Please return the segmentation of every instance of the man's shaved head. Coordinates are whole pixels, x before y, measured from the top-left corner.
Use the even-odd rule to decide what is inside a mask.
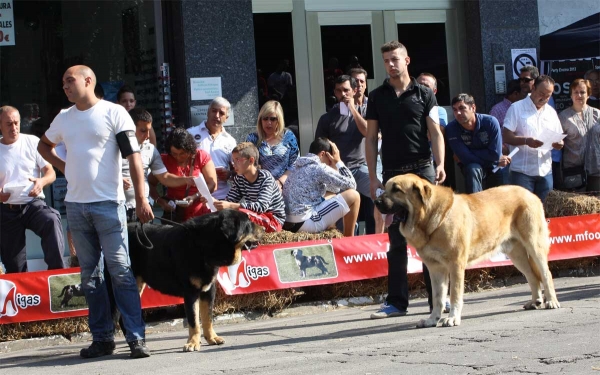
[[[87,66],[83,65],[76,65],[68,69],[73,74],[81,75],[84,79],[89,77],[92,81],[92,86],[95,87],[97,81],[96,78],[95,74],[92,70],[92,69]]]

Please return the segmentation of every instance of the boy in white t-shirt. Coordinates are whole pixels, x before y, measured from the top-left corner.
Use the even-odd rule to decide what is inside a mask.
[[[141,312],[140,298],[128,257],[128,241],[121,164],[121,159],[125,157],[129,162],[136,203],[136,215],[143,224],[153,219],[152,210],[144,193],[144,177],[138,143],[135,137],[135,127],[131,118],[123,107],[97,98],[94,93],[97,78],[89,67],[80,65],[69,68],[63,76],[63,89],[69,101],[76,105],[60,111],[39,143],[38,148],[43,157],[64,173],[68,183],[65,201],[69,223],[81,269],[81,284],[89,307],[88,314],[93,341],[90,347],[81,350],[80,355],[86,359],[112,354],[115,348],[114,329],[106,283],[103,274],[102,254],[105,259],[112,282],[115,300],[123,318],[126,331],[126,338],[133,358],[149,357],[150,353],[145,343],[145,326]],[[63,140],[68,151],[65,163],[55,154],[54,147]]]

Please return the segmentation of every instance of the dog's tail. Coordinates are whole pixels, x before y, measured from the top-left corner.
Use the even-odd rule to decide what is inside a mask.
[[[57,297],[62,297],[70,286],[71,285],[67,285],[65,286],[64,286],[59,296]]]
[[[322,256],[318,255],[319,256],[315,256],[324,264],[328,264],[326,265],[330,264],[326,262]]]

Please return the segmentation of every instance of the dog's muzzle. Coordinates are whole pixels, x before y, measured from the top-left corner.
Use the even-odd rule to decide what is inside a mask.
[[[398,206],[399,210],[395,213],[394,212],[394,217],[393,222],[405,223],[407,221],[408,217],[408,211],[405,207],[401,206]]]

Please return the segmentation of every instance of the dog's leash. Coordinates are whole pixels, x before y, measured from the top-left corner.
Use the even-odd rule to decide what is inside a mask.
[[[136,237],[138,241],[142,246],[148,250],[150,250],[154,248],[153,244],[146,234],[144,227],[145,224],[143,224],[139,221],[137,221],[136,232]],[[172,225],[179,226],[188,230],[188,228],[180,223],[164,218],[158,217],[154,218]],[[141,232],[145,240],[148,245],[145,244],[140,237],[140,232]]]

